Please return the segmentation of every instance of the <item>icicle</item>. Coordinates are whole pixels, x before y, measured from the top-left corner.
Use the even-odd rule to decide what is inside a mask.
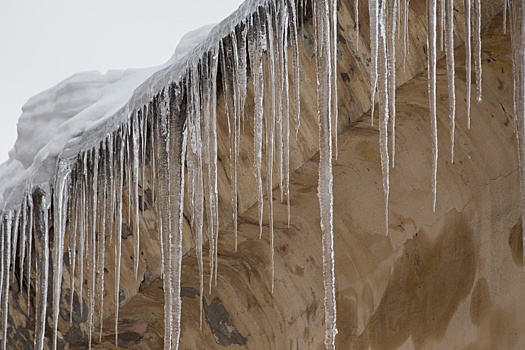
[[[448,88],[449,100],[449,113],[451,133],[451,162],[454,163],[455,125],[455,107],[456,103],[455,90],[455,73],[454,50],[454,17],[453,0],[446,0],[446,35],[445,46],[447,65]]]
[[[259,219],[259,238],[262,237],[263,207],[262,161],[263,135],[264,91],[264,78],[262,54],[263,48],[263,43],[266,39],[266,33],[262,32],[265,28],[260,22],[261,20],[258,14],[254,14],[255,19],[253,27],[260,28],[251,42],[249,47],[250,61],[252,65],[251,70],[253,73],[254,95],[255,112],[254,115],[254,175],[256,179],[257,187],[257,195]],[[296,118],[296,131],[298,127],[298,123]],[[296,110],[296,117],[298,115]]]
[[[391,59],[389,49],[390,41],[392,34],[386,32],[388,24],[390,30],[391,21],[394,19],[389,15],[393,12],[389,12],[392,5],[387,10],[386,6],[388,6],[385,0],[381,0],[379,16],[378,55],[378,78],[379,122],[379,134],[380,153],[383,185],[385,208],[385,234],[388,235],[389,196],[389,178],[390,164],[388,148],[388,138],[389,108],[391,104],[390,97],[391,89],[389,85],[392,83],[388,74],[394,74],[390,70],[395,61]]]
[[[395,104],[396,98],[396,51],[395,36],[397,28],[396,15],[398,11],[398,7],[397,0],[388,3],[387,13],[386,22],[388,32],[386,46],[387,63],[388,71],[387,77],[388,81],[387,83],[388,89],[388,112],[391,122],[391,141],[392,169],[395,165],[395,154],[396,148],[395,137],[396,115],[396,108]],[[387,231],[388,233],[388,226]]]
[[[404,4],[403,9],[404,7],[403,16],[404,14],[403,29],[403,71],[406,71],[406,57],[409,49],[408,46],[408,26],[409,12],[409,8],[410,0],[403,0]]]
[[[207,145],[205,148],[205,161],[207,165],[208,199],[207,203],[208,213],[208,228],[210,253],[210,281],[209,288],[210,294],[214,267],[216,241],[218,241],[219,224],[218,221],[218,194],[217,171],[217,145],[216,108],[218,57],[219,48],[217,47],[210,49],[207,68],[208,77],[205,92],[205,112],[204,116],[205,130],[205,138]],[[202,290],[201,292],[201,304],[202,302]]]
[[[54,275],[53,282],[53,324],[52,322],[53,332],[52,344],[53,349],[57,349],[58,319],[60,307],[62,283],[64,246],[64,240],[67,216],[67,209],[69,197],[68,191],[69,187],[69,176],[71,171],[70,164],[65,160],[59,160],[57,167],[57,171],[55,179],[54,192],[54,237],[53,260],[53,271]]]
[[[445,11],[446,13],[445,2],[446,0],[439,0],[439,16],[440,24],[438,30],[439,30],[440,38],[440,49],[443,53],[444,50],[445,32]]]
[[[290,11],[291,15],[289,24],[291,28],[290,35],[292,55],[293,74],[294,96],[294,104],[295,108],[294,112],[295,134],[297,139],[300,125],[300,65],[299,58],[298,35],[297,27],[298,23],[297,16],[297,11],[295,1],[287,1],[290,7]]]
[[[163,261],[165,274],[164,279],[165,301],[165,337],[164,350],[177,349],[180,335],[180,314],[181,310],[180,287],[180,274],[182,254],[182,229],[184,194],[184,169],[182,165],[186,149],[187,129],[181,134],[182,125],[178,125],[182,120],[177,103],[170,103],[171,98],[175,98],[177,102],[179,97],[175,91],[169,91],[170,96],[165,92],[160,102],[161,114],[161,126],[160,135],[161,153],[159,157],[162,163],[159,167],[159,182],[163,196],[159,196],[159,201],[162,201],[161,219],[163,223],[165,239],[164,246],[165,252]],[[177,109],[169,109],[168,105]]]
[[[0,279],[0,319],[3,320],[3,314],[8,312],[8,308],[4,306],[3,299],[4,291],[3,293],[4,287],[4,273],[6,261],[10,261],[6,257],[7,253],[6,242],[7,227],[5,223],[7,214],[3,213],[0,219]],[[6,337],[6,333],[2,333],[5,339]],[[6,274],[9,275],[9,273]],[[8,285],[8,283],[5,284]],[[2,329],[3,332],[3,326]]]
[[[203,146],[203,136],[201,130],[201,111],[200,91],[201,77],[198,70],[198,65],[195,65],[190,73],[190,85],[187,89],[189,94],[188,99],[190,105],[192,106],[190,110],[192,113],[188,114],[188,122],[194,125],[189,128],[190,132],[190,144],[188,156],[193,158],[192,163],[194,167],[194,181],[193,186],[195,218],[194,219],[193,228],[195,235],[196,252],[199,270],[201,294],[202,296],[203,284],[202,276],[203,260],[202,252],[203,236],[204,210],[203,166],[203,153],[204,149],[207,145],[207,141]],[[200,309],[200,319],[199,323],[202,328],[202,309]],[[201,69],[206,70],[205,66],[201,60]]]
[[[99,308],[99,342],[101,341],[102,337],[104,309],[104,289],[105,275],[104,271],[105,259],[105,249],[106,229],[107,213],[108,191],[108,179],[111,179],[108,153],[107,148],[108,143],[113,141],[108,137],[102,144],[101,150],[103,166],[102,165],[103,176],[101,177],[102,191],[102,205],[100,225],[100,229],[98,239],[97,254],[98,252],[97,263],[97,272],[98,276],[97,283],[97,297]]]
[[[85,215],[82,215],[82,213],[87,213],[87,202],[86,204],[87,196],[87,153],[85,152],[81,154],[82,159],[81,192],[81,202],[79,208],[80,214],[80,226],[79,247],[80,247],[78,260],[79,262],[80,275],[79,278],[79,294],[78,292],[80,303],[80,314],[83,315],[83,298],[84,264],[84,257],[86,234],[86,220]]]
[[[35,228],[36,250],[38,261],[38,266],[37,271],[38,277],[38,282],[36,286],[36,296],[35,307],[36,311],[35,324],[35,328],[34,349],[44,349],[44,341],[46,324],[47,302],[49,275],[49,222],[48,213],[50,206],[49,193],[49,189],[37,188],[33,193],[33,201],[35,204]]]
[[[134,231],[134,273],[135,279],[137,279],[140,259],[140,226],[139,203],[139,193],[138,189],[139,185],[139,156],[140,138],[138,114],[135,112],[131,120],[132,124],[132,135],[133,169],[132,180],[128,179],[128,187],[133,186],[133,191],[134,195],[133,202],[133,210],[134,216],[133,220],[135,228]]]
[[[97,217],[98,211],[97,207],[98,203],[98,183],[99,161],[99,151],[98,146],[90,151],[90,160],[88,163],[91,170],[92,168],[92,176],[89,177],[89,186],[91,190],[91,195],[90,199],[91,205],[89,212],[92,214],[91,221],[91,231],[88,238],[88,246],[89,256],[88,261],[89,265],[88,290],[88,301],[89,305],[88,318],[88,347],[91,348],[92,337],[94,325],[95,292],[95,291],[97,255],[96,249],[97,245],[96,241],[97,229]]]
[[[19,286],[19,290],[21,293],[23,289],[24,271],[24,265],[26,249],[27,235],[27,220],[28,222],[27,199],[24,194],[21,205],[21,213],[20,213],[22,221],[20,230],[21,238],[20,252],[19,259],[20,277]]]
[[[120,144],[118,148],[119,156],[117,166],[118,175],[117,176],[117,203],[116,222],[115,259],[115,289],[114,293],[115,297],[114,301],[115,313],[114,315],[115,319],[115,343],[118,347],[118,325],[120,302],[120,273],[121,267],[122,245],[122,222],[123,196],[124,174],[124,165],[125,149],[128,142],[127,137],[127,132],[122,128],[119,133],[118,137],[120,138]]]
[[[11,275],[11,283],[14,283],[15,280],[16,260],[18,244],[19,228],[20,216],[20,212],[15,211],[13,215],[14,215],[12,226],[12,245],[11,264],[12,268]]]
[[[274,141],[275,137],[276,102],[275,62],[274,28],[273,15],[275,11],[273,7],[273,3],[268,3],[266,10],[268,15],[267,20],[268,31],[267,33],[269,52],[269,69],[271,97],[270,100],[270,114],[266,117],[267,129],[266,139],[267,179],[267,191],[269,211],[270,248],[271,278],[271,291],[273,294],[274,286],[274,275],[275,271],[274,266],[274,239],[273,184],[273,167],[275,147]]]
[[[332,93],[332,72],[331,43],[332,37],[329,31],[334,27],[330,27],[330,6],[327,0],[315,1],[314,10],[314,20],[316,32],[316,47],[317,99],[320,153],[318,192],[321,218],[324,286],[325,294],[324,301],[326,330],[325,337],[325,345],[327,349],[335,349],[335,337],[337,333],[336,322],[336,310],[335,287],[333,231],[333,190],[331,121]]]
[[[378,0],[369,0],[369,9],[370,31],[370,38],[371,66],[370,70],[371,88],[371,125],[373,125],[374,112],[375,106],[375,95],[377,86],[378,72],[377,74],[378,54],[378,41],[379,25],[378,21],[379,13]]]
[[[466,67],[466,86],[467,90],[466,95],[467,121],[467,128],[470,129],[471,121],[470,111],[471,92],[471,76],[472,72],[471,63],[471,58],[472,54],[471,47],[471,0],[464,0],[465,12],[465,45]]]
[[[428,60],[428,87],[429,103],[431,123],[432,141],[433,164],[432,169],[432,180],[433,202],[433,210],[435,213],[437,196],[437,177],[438,155],[437,115],[436,114],[436,55],[437,57],[436,48],[436,0],[430,0],[427,2],[428,34],[427,44]]]
[[[282,125],[283,145],[283,191],[286,198],[287,210],[287,225],[290,226],[290,192],[289,188],[290,178],[290,115],[289,83],[288,60],[288,34],[289,18],[285,8],[283,8],[284,17],[282,25],[282,54],[283,58],[282,67],[282,92],[284,93]]]
[[[28,194],[27,201],[28,201],[29,219],[29,230],[28,234],[29,238],[28,246],[27,263],[27,310],[30,310],[31,280],[32,255],[33,234],[34,218],[34,213],[33,198],[31,194]]]
[[[2,318],[3,341],[3,349],[6,349],[7,343],[7,330],[9,311],[9,297],[10,283],[9,279],[11,263],[11,259],[12,255],[16,255],[11,250],[12,237],[13,229],[13,212],[8,210],[4,215],[4,218],[2,218],[2,224],[6,226],[2,233],[3,233],[4,237],[4,250],[3,261],[4,265],[3,272],[4,270],[3,285],[1,290],[0,290],[3,295],[2,302],[2,311],[3,320]]]
[[[74,197],[73,195],[74,205],[75,209],[73,215],[74,219],[73,228],[69,238],[70,249],[70,284],[71,288],[70,295],[70,317],[69,322],[72,323],[73,319],[73,308],[75,288],[76,264],[76,257],[78,233],[80,229],[79,224],[80,220],[80,216],[85,214],[80,209],[81,190],[80,189],[82,185],[82,178],[79,170],[80,164],[77,160],[77,166],[75,180]]]
[[[337,78],[338,74],[337,69],[337,35],[338,30],[337,7],[338,0],[330,0],[329,5],[331,30],[330,52],[330,56],[332,60],[331,65],[332,71],[330,85],[332,91],[331,94],[331,104],[332,132],[333,142],[335,153],[335,159],[338,159],[338,109]]]
[[[475,62],[476,84],[476,99],[478,103],[482,103],[482,73],[481,50],[481,0],[474,0],[474,6],[473,10],[474,18],[474,56]]]

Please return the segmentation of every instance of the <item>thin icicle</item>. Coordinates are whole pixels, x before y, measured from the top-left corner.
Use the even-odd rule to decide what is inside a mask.
[[[474,16],[474,58],[475,62],[476,84],[476,97],[477,103],[482,103],[482,72],[481,49],[481,0],[474,0],[473,14]]]
[[[122,222],[123,196],[124,174],[124,164],[125,150],[127,143],[127,132],[122,128],[119,133],[118,137],[120,138],[120,144],[117,149],[119,153],[117,168],[117,179],[118,183],[117,188],[117,202],[116,221],[115,260],[115,288],[114,292],[115,300],[114,298],[115,336],[115,343],[118,347],[118,326],[120,303],[120,277],[121,267],[122,245]]]
[[[428,87],[429,103],[431,123],[432,143],[433,162],[432,173],[433,210],[435,213],[437,198],[437,177],[438,155],[438,144],[437,123],[436,100],[436,59],[437,55],[436,40],[436,0],[428,0],[427,5],[428,31],[427,47],[428,57]]]
[[[466,86],[467,90],[466,95],[467,122],[467,128],[470,129],[471,121],[471,81],[472,67],[471,58],[472,54],[471,43],[471,0],[464,0],[465,12],[465,45],[466,67]]]
[[[449,112],[451,135],[451,162],[454,163],[455,130],[455,108],[456,104],[455,87],[455,72],[454,49],[454,11],[453,7],[454,5],[453,0],[446,0],[446,33],[445,46],[447,66],[448,87],[449,103]]]
[[[14,283],[15,279],[16,262],[18,243],[18,239],[20,231],[19,230],[20,217],[20,213],[19,211],[15,211],[12,226],[12,248],[11,260],[12,258],[11,264],[12,268],[11,275],[11,283]]]
[[[139,159],[140,135],[138,114],[135,113],[130,121],[132,124],[132,135],[133,171],[131,179],[128,178],[128,187],[133,186],[133,206],[134,238],[134,273],[135,279],[137,279],[140,259],[140,226],[139,203]]]
[[[30,310],[31,280],[32,255],[33,236],[34,218],[34,214],[35,210],[33,204],[33,198],[30,193],[27,198],[28,203],[29,219],[29,230],[28,234],[29,238],[28,246],[27,261],[27,268],[26,266],[27,272],[27,310]]]
[[[102,158],[102,171],[103,171],[101,179],[102,203],[100,227],[97,250],[98,255],[97,260],[97,272],[98,276],[97,283],[97,299],[99,307],[99,313],[98,317],[99,321],[99,343],[102,339],[102,335],[104,314],[104,289],[105,275],[104,271],[105,259],[105,247],[106,231],[108,192],[113,189],[108,189],[108,179],[110,179],[109,168],[110,170],[107,146],[111,139],[107,138],[102,144],[101,150]]]
[[[332,69],[330,85],[331,91],[331,101],[332,105],[331,107],[332,129],[333,145],[334,147],[335,159],[338,159],[338,105],[337,82],[338,71],[337,70],[337,46],[338,28],[337,9],[338,0],[329,1],[330,21],[331,29],[330,27],[331,36],[330,45],[331,69]]]
[[[440,36],[440,51],[444,52],[445,34],[445,19],[446,7],[445,2],[448,0],[438,0],[439,2],[439,19],[440,23],[438,28]]]
[[[404,9],[403,14],[404,17],[403,22],[403,71],[406,71],[406,58],[409,50],[408,43],[409,43],[408,38],[408,28],[409,12],[409,8],[410,0],[403,0],[404,5],[403,8]]]
[[[276,91],[275,68],[274,20],[273,15],[275,11],[273,3],[269,3],[267,8],[267,21],[268,31],[267,33],[269,53],[269,70],[270,82],[269,86],[271,91],[270,106],[270,112],[266,119],[267,125],[267,132],[266,136],[267,140],[266,152],[267,166],[267,190],[269,213],[270,247],[271,281],[271,291],[273,294],[275,273],[274,264],[274,222],[273,199],[273,169],[275,146],[274,142],[275,138],[276,106]]]
[[[21,220],[22,218],[20,230],[21,240],[19,260],[20,275],[19,288],[20,293],[23,289],[24,271],[24,265],[26,249],[27,235],[27,220],[28,222],[27,199],[25,195],[22,200],[21,207]]]
[[[98,183],[99,161],[99,151],[98,146],[90,151],[90,160],[88,163],[93,174],[89,177],[89,187],[91,190],[90,203],[91,205],[89,211],[92,214],[90,226],[91,230],[88,237],[88,246],[89,256],[88,260],[89,266],[88,289],[88,302],[89,306],[88,317],[88,347],[91,348],[93,330],[94,328],[95,288],[97,267],[96,269],[97,258],[96,248],[97,222],[97,217],[98,211],[97,207],[98,203]]]
[[[290,180],[290,110],[289,87],[288,55],[288,34],[289,22],[288,13],[283,9],[285,14],[284,18],[282,38],[282,52],[283,56],[282,71],[282,90],[284,94],[283,105],[282,130],[283,140],[283,191],[286,199],[287,211],[287,225],[290,226],[290,192],[289,188]]]
[[[370,69],[371,91],[371,125],[373,125],[374,112],[375,106],[375,96],[377,87],[378,73],[377,71],[378,67],[378,44],[379,24],[378,19],[379,15],[379,11],[378,0],[369,0],[369,9],[370,31],[370,41],[371,49],[370,47],[371,57]]]
[[[14,255],[11,249],[13,226],[13,211],[8,210],[2,219],[2,223],[5,227],[2,233],[4,237],[3,274],[3,285],[0,291],[3,295],[2,300],[2,312],[3,320],[2,318],[3,344],[3,349],[6,349],[7,343],[7,330],[9,315],[9,299],[10,281],[9,274],[10,276],[11,258]],[[15,214],[15,216],[19,214]]]
[[[78,292],[80,303],[80,314],[83,315],[83,298],[84,264],[85,241],[86,239],[86,217],[81,213],[87,213],[88,211],[86,200],[87,193],[87,153],[85,152],[81,154],[82,160],[81,195],[81,200],[79,208],[81,221],[80,219],[79,252],[79,258],[78,256],[79,266],[79,294]]]

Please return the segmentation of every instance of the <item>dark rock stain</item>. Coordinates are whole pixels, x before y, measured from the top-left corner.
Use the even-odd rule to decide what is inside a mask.
[[[475,249],[473,241],[473,233],[463,216],[455,211],[448,215],[443,229],[433,240],[421,230],[416,236],[405,242],[403,254],[396,262],[386,290],[367,327],[355,342],[364,344],[367,339],[372,349],[398,349],[411,335],[415,348],[421,348],[429,339],[439,339],[445,334],[448,324],[461,302],[467,298],[474,284],[475,272]]]
[[[225,347],[233,344],[246,345],[247,339],[241,335],[234,325],[230,315],[219,298],[215,298],[209,306],[206,301],[203,303],[206,321],[215,339],[218,344]]]
[[[473,324],[479,326],[481,322],[485,317],[490,309],[492,305],[490,295],[490,291],[488,283],[485,277],[478,279],[474,288],[471,296],[470,311],[470,316]]]
[[[520,218],[518,223],[512,227],[509,233],[508,243],[511,251],[512,258],[515,264],[520,267],[524,266],[523,259],[523,252],[522,229],[522,223]]]

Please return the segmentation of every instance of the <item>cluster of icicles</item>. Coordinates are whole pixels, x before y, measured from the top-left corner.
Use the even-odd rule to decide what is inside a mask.
[[[74,312],[87,313],[87,332],[90,346],[94,335],[102,336],[104,300],[105,251],[110,248],[115,250],[115,287],[111,301],[114,305],[116,342],[118,337],[123,215],[128,212],[127,223],[133,223],[135,278],[138,274],[140,246],[140,208],[144,206],[146,179],[149,178],[158,217],[165,299],[165,349],[178,349],[181,310],[180,283],[184,200],[188,201],[200,275],[200,294],[204,294],[203,257],[204,236],[209,239],[209,290],[217,276],[217,253],[219,229],[217,170],[217,94],[222,91],[229,131],[233,218],[235,241],[237,245],[238,159],[243,118],[253,118],[244,114],[250,72],[254,90],[254,173],[256,180],[260,232],[262,236],[264,194],[273,191],[273,166],[277,164],[281,200],[290,203],[290,137],[292,124],[296,135],[300,125],[300,73],[298,29],[309,5],[313,16],[316,44],[317,97],[320,155],[318,193],[321,217],[323,268],[325,295],[326,349],[335,349],[336,319],[333,233],[332,158],[337,154],[337,89],[336,84],[337,0],[298,1],[278,0],[265,3],[238,25],[233,31],[200,57],[195,57],[180,81],[165,87],[147,104],[130,114],[126,122],[91,149],[81,152],[76,158],[59,159],[53,184],[28,190],[17,210],[3,210],[0,228],[1,247],[0,296],[3,349],[6,349],[10,285],[18,279],[20,292],[27,293],[28,310],[35,310],[34,348],[44,349],[46,326],[52,328],[51,347],[56,349],[59,314],[63,297],[68,299],[70,322]],[[381,164],[383,175],[386,226],[388,231],[389,170],[395,160],[395,89],[396,45],[403,44],[403,67],[407,52],[409,0],[369,0],[371,68],[370,72],[372,107],[378,95]],[[454,156],[455,93],[454,80],[454,0],[427,0],[428,40],[428,86],[433,156],[432,178],[435,209],[437,180],[436,61],[439,41],[446,54],[449,94],[449,108],[452,161]],[[525,90],[525,7],[520,0],[503,0],[504,16],[509,11],[513,50],[515,114],[521,164],[525,158],[524,132]],[[471,56],[474,60],[477,102],[481,101],[481,0],[465,0],[464,4],[466,38],[466,42],[467,115],[470,122]],[[273,205],[270,199],[267,205],[271,253],[271,284],[273,292]],[[83,310],[83,300],[79,304],[80,310],[73,310],[75,293],[86,300],[87,310]],[[520,165],[522,194],[525,188],[525,167]],[[62,282],[68,276],[69,291],[63,296]],[[356,24],[359,19],[358,4],[355,0]],[[48,291],[53,297],[48,311]],[[355,38],[359,46],[359,32]]]

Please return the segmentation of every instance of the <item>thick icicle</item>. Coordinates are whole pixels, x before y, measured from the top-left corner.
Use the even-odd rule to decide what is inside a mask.
[[[456,104],[455,89],[455,72],[454,49],[454,11],[453,7],[454,5],[453,0],[446,0],[446,31],[445,47],[447,66],[448,87],[449,101],[449,113],[451,133],[451,162],[454,163],[455,128],[455,108]]]
[[[315,1],[314,14],[314,20],[316,31],[316,47],[317,99],[320,153],[318,191],[321,219],[324,287],[325,293],[324,302],[326,331],[325,336],[325,345],[327,349],[335,349],[335,337],[337,333],[336,322],[336,310],[334,260],[333,227],[333,185],[332,162],[332,121],[331,117],[332,99],[332,74],[331,41],[333,37],[329,32],[333,28],[330,24],[330,6],[335,6],[327,0]]]
[[[433,203],[433,210],[435,213],[437,197],[437,177],[438,155],[437,115],[436,108],[436,59],[437,55],[436,34],[436,0],[427,0],[428,31],[427,47],[428,57],[428,90],[431,124],[433,160],[432,164],[432,181]]]
[[[251,66],[251,70],[253,74],[255,112],[254,113],[254,173],[257,185],[257,195],[259,219],[259,238],[262,238],[262,232],[263,212],[264,208],[263,201],[262,162],[263,137],[264,89],[264,77],[262,51],[263,51],[263,44],[266,39],[265,27],[261,23],[260,15],[257,12],[254,16],[254,28],[259,28],[250,42],[249,50]],[[296,128],[299,127],[296,120]]]
[[[69,162],[65,160],[59,160],[57,167],[57,171],[54,188],[54,236],[53,263],[53,271],[54,275],[53,282],[53,334],[52,343],[53,349],[57,349],[58,319],[60,306],[62,283],[63,266],[64,244],[64,240],[67,216],[67,208],[69,196],[68,192],[69,186],[69,177],[71,170]]]
[[[163,261],[164,269],[165,313],[165,338],[164,349],[168,350],[177,349],[180,335],[180,314],[181,310],[180,287],[180,277],[182,253],[182,229],[184,194],[184,169],[182,165],[186,149],[187,129],[181,133],[183,119],[177,104],[180,97],[172,86],[169,92],[165,91],[163,96],[159,98],[161,114],[160,146],[161,150],[159,157],[161,163],[158,168],[159,182],[163,196],[159,196],[158,200],[163,202],[161,206],[161,219],[163,223],[164,247],[164,257]],[[170,102],[175,99],[174,103]]]

